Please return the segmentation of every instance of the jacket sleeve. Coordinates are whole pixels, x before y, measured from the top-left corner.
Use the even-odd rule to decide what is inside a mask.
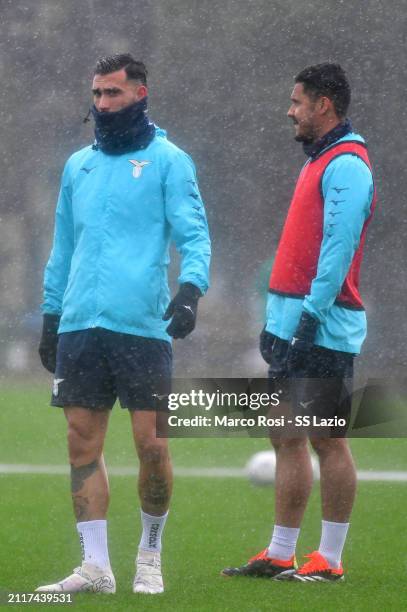
[[[74,235],[72,209],[71,186],[69,174],[68,163],[64,170],[56,210],[54,236],[52,250],[44,274],[44,300],[42,306],[42,312],[45,314],[56,314],[61,315],[62,311],[62,302],[64,294],[68,281],[74,244]]]
[[[361,234],[364,224],[370,213],[374,190],[372,174],[363,160],[353,155],[342,155],[331,162],[326,169],[322,181],[322,193],[324,201],[324,217],[323,236],[316,275],[311,286],[310,294],[306,296],[303,305],[304,309],[320,321],[324,322],[329,309],[334,302],[341,289],[360,241]]]
[[[180,150],[171,162],[165,181],[165,198],[166,216],[171,228],[171,236],[175,243],[177,249],[181,255],[181,268],[178,280],[179,284],[187,282],[191,283],[198,287],[204,295],[209,286],[209,268],[211,252],[211,247],[207,221],[204,207],[199,190],[194,164],[189,156]]]

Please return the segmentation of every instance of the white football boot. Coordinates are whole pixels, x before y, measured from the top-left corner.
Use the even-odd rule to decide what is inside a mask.
[[[156,594],[164,592],[163,580],[161,570],[161,558],[160,553],[143,550],[140,549],[136,561],[136,573],[133,584],[133,593]]]
[[[83,562],[81,566],[74,569],[71,575],[57,583],[38,587],[35,592],[45,592],[52,593],[67,592],[71,593],[80,592],[86,592],[112,594],[116,592],[116,584],[114,576],[110,568],[100,568],[89,563]]]

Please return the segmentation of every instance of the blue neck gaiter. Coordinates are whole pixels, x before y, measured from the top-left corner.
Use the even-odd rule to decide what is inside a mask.
[[[315,142],[311,143],[303,143],[303,149],[306,155],[314,159],[318,156],[320,152],[328,146],[332,144],[352,131],[352,126],[350,120],[346,119],[343,123],[340,123],[327,133],[321,138]]]
[[[150,123],[147,114],[147,96],[140,100],[116,112],[99,112],[93,104],[91,112],[95,121],[95,136],[96,140],[95,147],[107,154],[114,155],[118,155],[135,150],[146,148],[155,136],[155,127],[153,123]]]

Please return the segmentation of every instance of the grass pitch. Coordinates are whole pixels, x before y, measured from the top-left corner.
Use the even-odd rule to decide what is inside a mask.
[[[273,488],[255,488],[243,478],[176,478],[172,506],[164,537],[163,564],[166,592],[158,596],[136,596],[131,593],[135,557],[140,531],[135,477],[111,477],[112,497],[109,520],[110,553],[118,591],[115,596],[94,596],[83,594],[75,597],[73,609],[96,610],[189,610],[294,611],[407,610],[405,515],[406,483],[360,483],[344,559],[346,581],[342,584],[302,584],[280,583],[262,579],[224,578],[218,574],[227,565],[239,565],[268,544],[273,522]],[[79,562],[79,547],[70,505],[68,476],[36,475],[0,475],[0,518],[1,524],[0,593],[11,592],[31,592],[36,586],[65,577]],[[0,390],[0,463],[63,464],[66,460],[64,419],[58,410],[47,407],[49,390],[40,387],[36,389]],[[266,440],[234,439],[176,439],[172,444],[175,465],[184,467],[243,466],[251,453],[269,447]],[[407,440],[355,440],[353,446],[359,469],[407,469]],[[107,465],[134,465],[134,456],[127,414],[116,410],[113,415],[106,448]],[[318,547],[320,527],[319,495],[316,486],[305,518],[297,552],[298,558]]]

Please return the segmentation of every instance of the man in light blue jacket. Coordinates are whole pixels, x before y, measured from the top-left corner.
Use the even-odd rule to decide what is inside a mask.
[[[143,63],[135,61],[129,53],[100,59],[96,66],[92,89],[94,104],[91,110],[95,123],[95,144],[72,154],[65,167],[57,207],[53,248],[45,271],[43,308],[44,322],[39,352],[44,367],[55,374],[51,405],[63,407],[67,421],[72,497],[82,552],[82,565],[62,581],[38,588],[41,592],[80,591],[114,593],[116,588],[108,554],[106,517],[109,499],[108,481],[103,456],[103,446],[111,408],[118,397],[122,407],[130,411],[134,439],[140,462],[139,487],[143,531],[138,552],[133,589],[134,593],[159,593],[163,591],[160,554],[162,533],[167,516],[172,486],[172,474],[166,438],[156,438],[156,418],[162,405],[160,399],[169,393],[172,362],[171,338],[183,338],[195,328],[198,300],[207,291],[210,251],[207,222],[193,163],[189,156],[167,140],[165,132],[149,121],[147,115],[147,72]],[[171,302],[166,275],[171,240],[181,254],[180,289]]]

